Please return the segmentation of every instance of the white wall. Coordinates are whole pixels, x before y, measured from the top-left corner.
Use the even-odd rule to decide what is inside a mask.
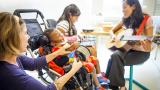
[[[72,3],[75,3],[80,9],[82,13],[82,17],[84,15],[90,15],[91,13],[91,0],[0,0],[0,11],[5,11],[12,12],[16,9],[38,9],[43,13],[46,18],[51,18],[58,19],[62,13],[64,8],[68,5]]]
[[[145,12],[146,12],[151,15],[154,15],[155,4],[156,0],[145,0],[143,1],[144,7]]]
[[[105,1],[101,0],[91,0],[93,1],[92,4],[92,14],[96,15],[100,15],[104,12],[102,12],[103,8],[103,2]]]
[[[160,15],[160,0],[156,0],[155,3],[156,8],[155,6],[154,16],[155,15]]]
[[[81,17],[80,15],[79,19],[77,23],[76,22],[77,28],[81,27],[80,29],[87,26],[87,27],[93,23],[95,22],[94,17],[91,17],[94,15],[92,15],[94,10],[92,10],[93,8],[92,4],[92,0],[0,0],[0,12],[5,11],[9,12],[13,12],[16,9],[37,9],[41,11],[44,15],[46,19],[53,19],[58,20],[59,16],[60,17],[63,12],[64,8],[68,5],[72,3],[76,4],[80,9],[81,11]]]
[[[114,0],[106,1],[108,0],[0,0],[0,12],[3,11],[13,12],[16,9],[25,9],[23,8],[32,9],[37,9],[41,11],[44,14],[45,18],[49,18],[57,20],[61,15],[63,11],[64,8],[68,5],[72,3],[75,3],[80,9],[82,13],[77,24],[80,26],[78,27],[84,27],[93,26],[100,22],[107,21],[117,22],[121,17],[122,16],[121,5],[122,0],[118,1]],[[153,13],[154,3],[155,0],[140,0],[140,1],[142,5],[144,4],[146,8],[146,11],[150,13]],[[101,13],[102,15],[102,16],[100,15]]]

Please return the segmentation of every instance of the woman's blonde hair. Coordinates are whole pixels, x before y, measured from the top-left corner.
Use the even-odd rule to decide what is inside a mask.
[[[16,19],[16,16],[13,15],[7,12],[1,12],[0,15],[0,59],[4,59],[6,55],[16,55],[20,54],[20,44],[21,46],[20,42],[21,44],[20,39],[20,34],[22,31],[22,24],[24,24],[24,22],[20,19]]]

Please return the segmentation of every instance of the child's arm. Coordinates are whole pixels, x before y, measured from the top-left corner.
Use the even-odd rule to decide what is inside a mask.
[[[66,50],[68,51],[72,51],[76,49],[80,46],[78,42],[75,42],[71,44],[71,47]]]
[[[64,55],[70,53],[70,51],[67,51],[65,50],[71,46],[67,43],[65,45],[56,51],[50,54],[46,55],[46,59],[47,63],[49,62],[55,58],[59,55]]]

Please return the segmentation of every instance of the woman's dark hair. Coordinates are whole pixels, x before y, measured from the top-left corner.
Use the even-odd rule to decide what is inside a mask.
[[[132,6],[136,7],[135,8],[131,16],[127,18],[123,18],[123,21],[124,25],[128,28],[133,28],[134,29],[139,28],[140,25],[143,19],[144,12],[143,14],[141,6],[138,0],[122,0],[125,1],[128,5]]]
[[[65,8],[61,16],[57,22],[58,23],[63,20],[67,20],[69,24],[69,30],[68,31],[70,32],[68,32],[70,36],[72,34],[70,33],[72,28],[73,32],[73,35],[77,34],[77,32],[74,27],[73,23],[70,21],[69,17],[72,16],[80,16],[81,13],[79,8],[74,4],[71,4],[66,7]]]

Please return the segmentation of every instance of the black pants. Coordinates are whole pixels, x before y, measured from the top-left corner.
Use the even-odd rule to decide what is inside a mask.
[[[110,61],[109,59],[108,66],[106,72],[106,76],[108,77],[111,82],[110,81],[110,85],[115,86],[125,86],[124,71],[124,66],[135,65],[144,63],[148,58],[149,58],[150,54],[149,52],[144,52],[131,50],[127,52],[126,52],[122,50],[116,50],[111,56]]]

